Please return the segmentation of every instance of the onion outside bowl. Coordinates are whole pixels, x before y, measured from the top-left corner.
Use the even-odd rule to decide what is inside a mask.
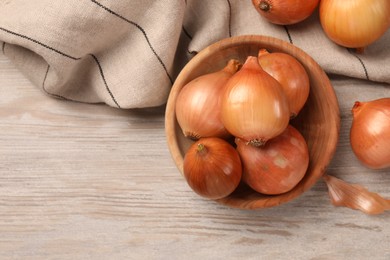
[[[271,52],[283,52],[293,56],[303,65],[309,75],[310,83],[310,92],[307,102],[296,118],[290,121],[303,135],[308,145],[309,151],[309,166],[303,179],[291,191],[278,195],[264,195],[256,192],[245,185],[241,185],[228,197],[216,200],[217,202],[234,208],[249,209],[256,209],[273,207],[292,200],[311,188],[323,175],[335,152],[337,145],[340,127],[340,116],[338,100],[330,81],[321,67],[306,53],[292,44],[276,38],[259,35],[243,35],[224,39],[213,44],[200,51],[195,57],[191,59],[181,71],[175,81],[168,98],[165,116],[165,127],[167,142],[172,158],[180,172],[183,176],[183,160],[185,153],[193,142],[184,136],[175,116],[175,104],[178,94],[185,85],[193,79],[201,75],[217,71],[224,67],[229,59],[237,59],[243,63],[249,55],[257,56],[259,49],[264,48]]]

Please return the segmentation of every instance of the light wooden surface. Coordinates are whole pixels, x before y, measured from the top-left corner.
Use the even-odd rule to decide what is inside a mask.
[[[390,259],[390,212],[374,217],[354,210],[331,206],[324,181],[320,181],[309,191],[295,200],[279,207],[265,210],[247,211],[231,209],[199,197],[190,190],[174,165],[167,147],[164,129],[164,107],[144,110],[123,111],[102,105],[92,105],[61,101],[47,96],[39,88],[32,85],[4,56],[0,57],[0,259],[318,259]],[[376,172],[362,168],[349,148],[348,133],[351,122],[350,108],[355,100],[368,100],[390,95],[390,86],[343,78],[330,77],[339,99],[342,119],[340,139],[336,154],[327,172],[347,181],[358,183],[386,197],[390,197],[390,169]]]

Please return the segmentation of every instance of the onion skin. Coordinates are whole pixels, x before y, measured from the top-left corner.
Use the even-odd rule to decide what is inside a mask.
[[[310,85],[309,77],[305,69],[301,63],[292,56],[288,54],[275,52],[276,53],[269,53],[266,49],[261,49],[258,56],[259,62],[264,71],[265,71],[277,80],[282,86],[288,100],[290,112],[290,117],[293,118],[298,114],[306,102],[309,95]]]
[[[345,47],[352,48],[363,49],[381,37],[386,32],[390,25],[390,0],[321,0],[319,10],[320,21],[323,29],[326,34],[331,40],[340,45]]]
[[[309,17],[314,11],[317,6],[318,6],[319,0],[252,0],[253,5],[260,15],[267,19],[271,23],[282,25],[288,25],[297,23],[302,21]]]
[[[243,166],[243,171],[242,180],[246,183],[254,190],[262,194],[273,195],[281,194],[289,191],[295,187],[304,176],[307,170],[309,162],[309,156],[308,147],[305,140],[298,130],[289,125],[283,133],[277,137],[268,141],[263,147],[255,147],[248,145],[238,138],[236,138],[237,150],[240,156]]]
[[[217,137],[226,138],[230,137],[230,133],[225,128],[222,122],[220,108],[222,95],[226,83],[234,73],[238,70],[240,63],[236,60],[231,59],[228,63],[222,70],[204,75],[198,77],[186,84],[180,92],[176,100],[175,111],[178,123],[186,137],[196,140],[202,137]]]
[[[240,158],[237,152],[231,144],[224,140],[219,138],[212,137],[210,138],[202,138],[193,144],[191,146],[185,155],[183,163],[183,172],[188,185],[200,196],[211,199],[219,199],[227,196],[236,189],[241,180],[242,172],[242,167]]]
[[[230,78],[226,86],[221,108],[222,112],[222,121],[227,130],[234,136],[238,137],[255,146],[261,146],[268,140],[282,133],[288,125],[289,121],[290,113],[287,99],[280,84],[260,67],[257,57],[249,56],[241,69]]]
[[[357,184],[350,184],[344,181],[333,176],[328,175],[324,175],[324,179],[328,187],[329,195],[331,199],[333,205],[338,206],[344,206],[352,209],[359,210],[367,214],[374,215],[380,214],[387,210],[390,210],[390,200],[385,199],[378,194],[369,191],[365,188]]]
[[[367,167],[373,169],[382,169],[390,167],[390,98],[383,98],[379,99],[366,102],[362,102],[356,101],[352,109],[353,118],[350,133],[350,142],[352,150],[361,163]]]

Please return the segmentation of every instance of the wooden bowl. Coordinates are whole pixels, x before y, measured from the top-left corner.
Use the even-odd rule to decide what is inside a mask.
[[[175,114],[175,105],[176,99],[183,86],[193,79],[201,75],[219,70],[225,66],[227,61],[234,58],[244,62],[248,55],[257,56],[259,48],[264,48],[271,52],[283,52],[291,55],[301,62],[309,75],[311,88],[307,102],[299,114],[291,123],[301,132],[308,144],[310,161],[308,169],[302,181],[290,191],[279,195],[263,195],[254,191],[244,184],[240,185],[232,194],[225,198],[217,200],[217,202],[237,208],[248,209],[256,209],[276,206],[292,200],[313,186],[323,175],[334,154],[338,140],[340,121],[338,101],[332,86],[326,74],[312,58],[300,49],[289,43],[275,38],[257,35],[248,35],[224,39],[207,47],[196,55],[181,71],[172,88],[167,102],[165,118],[166,133],[168,146],[173,159],[179,171],[183,174],[183,158],[186,151],[193,142],[185,137],[177,122]]]

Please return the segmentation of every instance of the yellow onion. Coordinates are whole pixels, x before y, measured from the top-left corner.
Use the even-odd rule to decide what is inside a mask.
[[[304,176],[307,170],[309,162],[309,154],[308,147],[305,140],[298,130],[289,125],[283,133],[269,141],[262,147],[255,147],[248,145],[240,139],[236,138],[237,150],[241,159],[243,167],[243,181],[256,191],[263,194],[274,195],[284,193],[292,189],[297,185]]]
[[[220,110],[222,94],[226,83],[230,78],[238,69],[240,65],[238,61],[231,59],[224,68],[218,71],[200,76],[191,81],[185,85],[178,95],[175,107],[175,111],[178,123],[182,130],[184,135],[192,139],[198,139],[202,137],[218,137],[225,138],[230,136],[230,135],[222,123]]]
[[[323,29],[329,38],[338,44],[345,47],[363,49],[381,37],[386,32],[390,25],[390,0],[321,0],[319,9],[320,21]]]
[[[225,127],[233,136],[238,137],[255,146],[261,146],[268,140],[282,133],[288,125],[290,114],[287,99],[280,84],[260,67],[257,57],[252,56],[248,56],[241,69],[231,77],[227,83],[221,107],[222,113],[222,120]]]
[[[351,148],[361,163],[366,166],[373,169],[381,169],[390,167],[390,98],[383,98],[365,102],[356,101],[352,109],[353,119],[350,131],[350,138]]]
[[[240,182],[242,174],[241,160],[237,152],[231,144],[224,140],[219,138],[212,137],[210,138],[202,138],[192,144],[187,152],[186,152],[183,163],[183,172],[188,185],[200,196],[212,199],[217,199],[225,197],[234,191]]]
[[[309,77],[305,69],[299,61],[289,54],[277,52],[270,53],[265,49],[261,49],[258,56],[259,62],[264,71],[265,71],[277,80],[281,85],[285,94],[286,94],[288,100],[291,118],[296,116],[305,104],[309,94],[310,86]]]
[[[265,18],[270,22],[275,24],[284,25],[294,24],[304,20],[312,14],[317,6],[320,0],[252,0],[253,5],[260,15]]]

